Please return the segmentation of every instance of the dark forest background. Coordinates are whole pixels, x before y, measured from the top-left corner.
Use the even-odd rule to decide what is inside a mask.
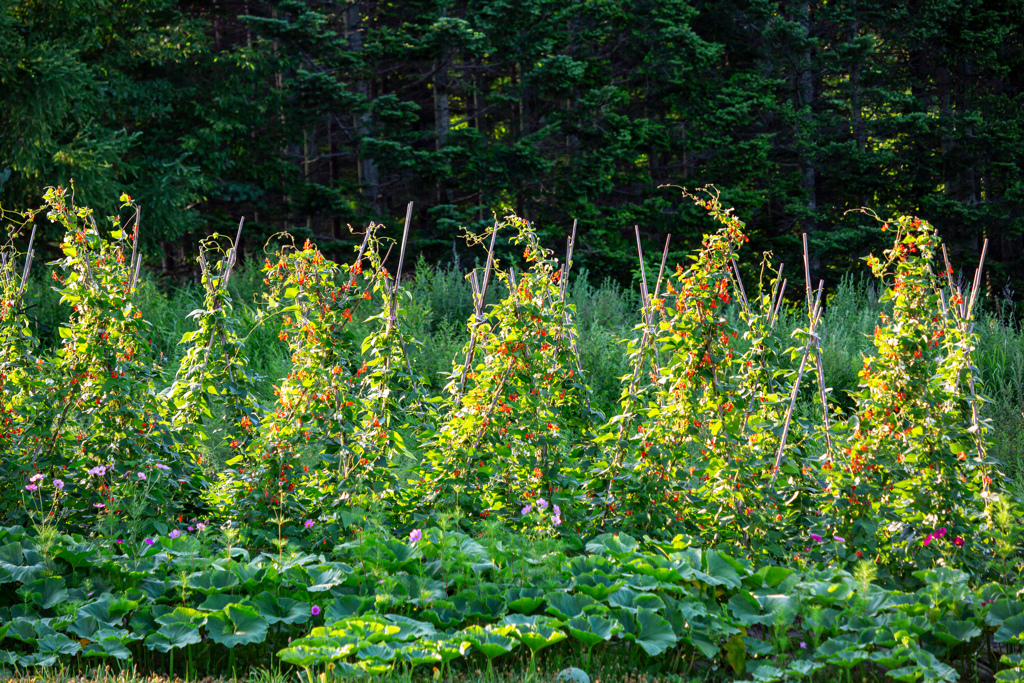
[[[408,200],[415,202],[411,249],[435,262],[474,258],[458,237],[460,225],[478,232],[509,211],[533,220],[552,247],[561,248],[575,218],[581,231],[575,259],[594,277],[609,276],[628,286],[636,267],[633,225],[639,225],[651,260],[658,260],[665,234],[673,233],[674,261],[709,227],[670,184],[694,188],[713,182],[746,223],[756,250],[771,250],[799,276],[800,233],[809,233],[815,276],[834,282],[884,239],[871,217],[847,211],[868,205],[880,214],[913,213],[933,221],[948,244],[956,266],[971,274],[984,238],[989,238],[988,292],[1024,288],[1024,4],[1018,0],[807,1],[749,0],[497,0],[403,1],[227,0],[0,0],[0,202],[8,212],[37,206],[44,186],[75,182],[78,203],[112,214],[122,191],[143,205],[143,241],[149,267],[175,277],[190,272],[196,238],[214,232],[233,234],[239,218],[246,216],[245,249],[255,254],[269,235],[285,229],[340,254],[352,241],[347,228],[383,221],[397,235]],[[56,230],[41,242],[56,246]]]

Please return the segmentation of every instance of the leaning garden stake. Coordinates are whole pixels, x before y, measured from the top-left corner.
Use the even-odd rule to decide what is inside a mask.
[[[831,429],[830,418],[821,348],[819,336],[812,336],[813,346],[815,357],[815,367],[818,381],[819,395],[821,401],[824,432],[826,444],[826,458],[830,459],[834,456],[833,445],[830,431]],[[809,253],[807,234],[805,232],[802,237],[805,272],[805,278],[807,283],[808,305],[808,315],[810,319],[814,314],[811,304],[810,295],[810,276]]]
[[[790,401],[784,418],[782,434],[780,438],[780,442],[771,479],[774,483],[780,468],[791,422],[796,403],[800,383],[806,364],[809,355],[817,338],[816,331],[817,326],[820,321],[822,313],[820,302],[824,283],[820,282],[817,294],[812,306],[810,316],[810,325],[807,332],[808,336],[791,392]]]
[[[459,384],[458,397],[464,392],[466,378],[473,361],[479,330],[485,319],[483,315],[484,301],[493,264],[493,257],[496,238],[498,231],[498,224],[496,220],[493,228],[485,266],[483,282],[478,291],[474,280],[474,293],[475,297],[474,318],[470,326],[470,341]],[[472,272],[475,278],[475,271]]]

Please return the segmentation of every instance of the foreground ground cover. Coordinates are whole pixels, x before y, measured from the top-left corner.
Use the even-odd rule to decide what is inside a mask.
[[[948,681],[983,670],[1011,681],[1020,675],[1020,514],[992,446],[983,381],[975,360],[980,276],[967,288],[954,280],[933,227],[909,216],[879,226],[894,236],[893,249],[867,259],[883,305],[857,371],[858,387],[839,396],[829,387],[821,344],[822,286],[807,288],[788,334],[779,327],[787,280],[765,255],[757,282],[740,279],[744,225],[710,193],[693,198],[718,225],[689,263],[641,271],[640,317],[628,342],[615,412],[600,409],[584,368],[576,309],[569,302],[573,239],[563,260],[544,248],[528,223],[512,217],[469,241],[487,249],[483,269],[474,273],[467,339],[438,391],[418,370],[408,329],[409,295],[402,287],[405,242],[392,250],[371,225],[351,263],[337,265],[311,244],[285,245],[266,258],[255,322],[287,350],[287,365],[265,394],[249,356],[254,332],[237,313],[229,287],[238,259],[230,241],[215,236],[201,245],[202,304],[190,313],[177,370],[168,385],[139,304],[138,216],[129,197],[104,229],[68,192],[52,188],[39,215],[65,227],[64,258],[51,264],[54,287],[71,310],[55,352],[40,344],[22,306],[28,268],[9,250],[2,261],[0,324],[4,523],[0,579],[8,588],[0,612],[4,664],[19,669],[107,658],[156,671],[236,671],[277,661],[311,681],[318,676],[412,675],[419,667],[439,677],[509,658],[530,671],[536,655],[592,664],[592,657],[627,658],[633,668],[685,675],[701,670],[764,681],[847,674]],[[499,233],[522,252],[515,266],[493,258]],[[228,453],[221,467],[203,465],[211,452]]]

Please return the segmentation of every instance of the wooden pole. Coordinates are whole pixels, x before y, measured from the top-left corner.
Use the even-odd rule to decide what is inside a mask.
[[[809,355],[816,338],[816,326],[821,317],[820,298],[823,287],[819,286],[817,297],[813,304],[810,327],[808,333],[808,337],[791,393],[790,401],[784,420],[782,433],[771,480],[774,484],[780,467],[796,401],[803,372]]]
[[[391,298],[388,322],[388,329],[390,329],[396,324],[397,318],[397,296],[403,267],[408,235],[410,227],[413,205],[411,201],[407,204],[407,209],[402,238],[398,265],[391,290]]]
[[[460,379],[458,396],[462,395],[467,377],[474,358],[478,329],[483,322],[483,308],[489,279],[493,265],[493,255],[498,228],[497,222],[495,222],[485,267],[483,284],[479,289],[475,280],[476,276],[475,269],[472,273],[471,285],[476,298],[474,312],[474,320],[471,326],[471,335],[469,346]],[[514,290],[514,276],[510,269],[510,285]]]
[[[36,225],[34,222],[26,255],[26,261],[24,267],[23,272],[18,291],[18,300],[20,300],[26,284],[28,275],[30,271],[34,254],[33,250],[34,240],[36,233]]]
[[[240,220],[236,234],[236,238],[230,251],[228,261],[223,279],[225,287],[228,284],[233,268],[237,261],[237,255],[240,242],[240,238],[244,224],[245,219],[244,215]]]

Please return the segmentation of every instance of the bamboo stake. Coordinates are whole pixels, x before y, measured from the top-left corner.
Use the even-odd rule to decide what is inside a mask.
[[[462,395],[467,377],[474,358],[478,328],[484,323],[483,314],[484,301],[493,263],[493,255],[498,228],[497,222],[495,222],[488,251],[488,255],[485,265],[485,270],[483,284],[479,289],[475,280],[477,271],[472,272],[471,285],[476,296],[474,322],[471,331],[469,346],[460,379],[458,396]],[[514,275],[510,269],[510,285],[514,284]]]
[[[136,265],[136,260],[138,249],[138,243],[140,234],[141,210],[141,205],[136,204],[135,224],[133,230],[133,240],[131,260],[129,262],[130,268],[135,269]],[[131,285],[134,287],[134,280]]]
[[[815,368],[818,379],[819,389],[819,394],[822,405],[826,444],[826,458],[831,459],[833,451],[833,446],[830,434],[830,420],[822,356],[819,339],[815,335],[813,347],[815,355]],[[811,291],[810,286],[809,251],[807,234],[803,233],[803,238],[805,273],[808,285],[808,295]],[[808,298],[808,315],[812,322],[815,312],[811,306],[810,298]],[[820,281],[817,295],[819,300],[823,289],[823,281]]]
[[[968,320],[972,317],[974,306],[981,286],[982,272],[986,256],[989,239],[985,238],[978,268],[975,274],[969,306],[968,305],[966,316]]]
[[[33,249],[34,239],[36,232],[36,225],[34,222],[26,255],[26,260],[18,291],[18,300],[20,301],[32,263],[34,254]]]
[[[731,257],[731,262],[733,271],[739,290],[741,296],[741,300],[745,311],[750,315],[750,308],[749,303],[742,280],[738,266],[734,258]]]
[[[959,290],[954,284],[952,277],[952,271],[945,244],[942,244],[942,249],[946,271],[947,280],[951,291],[951,303],[954,307],[958,305],[952,301],[959,293]],[[959,317],[964,317],[965,310],[963,307],[963,297],[960,296],[961,302],[960,304]],[[954,313],[956,313],[958,309],[954,308]]]
[[[667,234],[660,266],[654,294],[655,299],[659,298],[660,292],[660,287],[662,283],[671,238],[671,234]]]
[[[808,333],[808,337],[791,393],[790,403],[785,416],[782,433],[771,480],[773,484],[780,468],[786,442],[803,372],[809,355],[816,338],[815,330],[822,313],[819,306],[822,288],[820,285],[812,309],[811,322]]]
[[[388,329],[390,329],[397,323],[397,295],[402,271],[404,264],[404,260],[411,221],[413,202],[409,201],[407,208],[399,257],[399,261],[392,288],[390,307],[388,322]]]
[[[809,262],[809,252],[807,234],[803,232],[802,236],[803,252],[805,271],[806,294],[808,311],[812,311],[812,289]]]
[[[788,279],[783,279],[780,288],[778,298],[776,302],[769,321],[769,326],[773,331],[775,322],[777,321],[778,313],[784,298],[784,292],[788,282]]]
[[[571,268],[573,253],[576,239],[577,229],[577,220],[574,218],[572,232],[567,242],[566,259],[562,267],[561,282],[561,297],[564,302],[567,292],[567,283]]]
[[[240,220],[238,228],[236,233],[236,237],[230,252],[223,279],[225,287],[228,283],[234,266],[237,260],[237,254],[239,246],[241,233],[244,225],[245,217],[243,216]]]

